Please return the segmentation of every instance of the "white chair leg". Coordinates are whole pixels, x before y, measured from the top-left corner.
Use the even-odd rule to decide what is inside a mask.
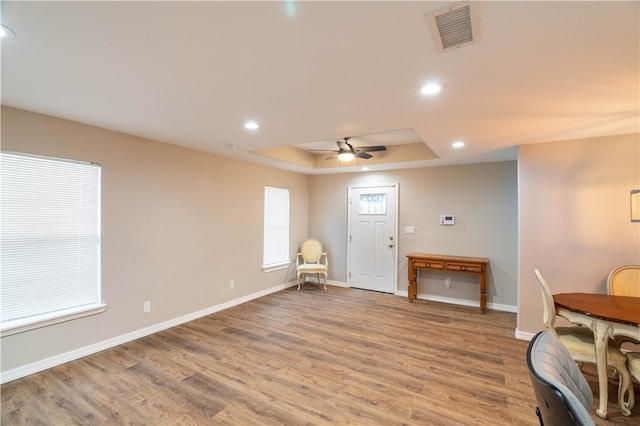
[[[632,410],[635,404],[634,395],[634,390],[633,381],[632,379],[629,383],[628,388],[628,400],[625,404],[629,410]]]
[[[631,409],[634,404],[633,385],[632,385],[629,371],[626,368],[626,366],[621,366],[618,370],[619,381],[618,394],[618,402],[620,406],[622,412],[624,416],[631,416]],[[628,401],[625,402],[625,394],[628,394]]]

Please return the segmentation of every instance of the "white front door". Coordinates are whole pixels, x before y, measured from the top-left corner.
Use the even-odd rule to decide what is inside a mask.
[[[396,289],[397,251],[397,184],[363,187],[349,187],[349,223],[348,282],[351,287],[366,289],[389,293],[395,293]]]

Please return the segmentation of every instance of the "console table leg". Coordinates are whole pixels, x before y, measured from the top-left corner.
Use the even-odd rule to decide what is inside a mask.
[[[417,282],[415,281],[410,281],[408,287],[408,298],[412,303],[413,299],[417,299]]]
[[[480,274],[480,306],[482,313],[486,313],[486,271],[484,267],[483,268]]]

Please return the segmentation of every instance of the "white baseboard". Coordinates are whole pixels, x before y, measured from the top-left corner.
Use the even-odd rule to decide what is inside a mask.
[[[515,337],[520,340],[524,340],[529,341],[538,333],[523,332],[516,329],[515,333]]]
[[[344,282],[337,281],[331,280],[327,280],[326,283],[327,285],[339,287],[348,288],[348,285]],[[307,278],[306,281],[317,285],[318,282],[317,277],[313,276]],[[297,285],[297,282],[294,282],[290,285]]]
[[[0,382],[2,384],[75,360],[149,335],[247,302],[296,285],[298,283],[295,280],[255,293],[198,311],[122,335],[78,349],[58,355],[1,373]],[[417,299],[429,300],[460,305],[479,307],[479,302],[420,294]],[[516,312],[516,307],[488,303],[487,307],[491,309],[512,312]],[[516,330],[516,338],[529,341],[535,334],[520,332]],[[347,283],[338,281],[328,280],[326,285],[348,288]],[[395,295],[407,297],[407,291],[398,291]]]
[[[349,287],[346,282],[342,282],[338,281],[328,280],[327,283],[327,285],[331,285],[333,286],[347,288]]]
[[[1,373],[0,382],[2,384],[63,364],[67,362],[75,360],[140,338],[214,313],[230,308],[284,289],[297,284],[294,280],[268,289],[201,310],[119,336],[78,349],[58,355]]]
[[[465,299],[461,299],[438,296],[431,295],[427,294],[418,294],[417,299],[423,300],[427,300],[458,305],[474,307],[480,307],[480,301],[473,301]],[[515,313],[517,313],[517,306],[499,304],[488,302],[487,305],[487,309]],[[408,297],[407,291],[399,291],[394,294],[399,296]]]

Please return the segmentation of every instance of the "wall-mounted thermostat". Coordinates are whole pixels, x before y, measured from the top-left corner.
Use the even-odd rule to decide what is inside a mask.
[[[454,225],[455,223],[455,216],[451,215],[440,215],[440,225]]]

